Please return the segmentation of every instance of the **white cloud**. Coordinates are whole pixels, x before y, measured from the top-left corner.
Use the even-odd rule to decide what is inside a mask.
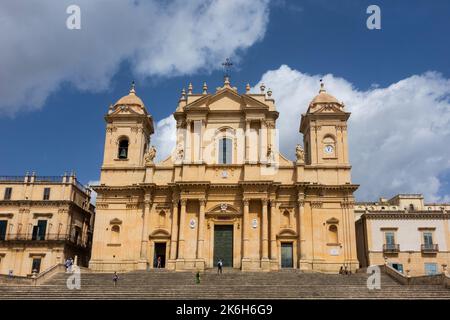
[[[428,201],[443,201],[445,197],[439,197],[439,189],[442,184],[440,176],[450,169],[450,150],[448,143],[450,136],[450,79],[445,79],[441,74],[434,72],[411,76],[385,88],[377,86],[365,91],[357,90],[348,80],[330,75],[308,75],[283,65],[278,70],[268,71],[262,77],[261,81],[272,89],[280,115],[277,125],[280,131],[280,150],[294,159],[295,145],[303,140],[301,134],[297,134],[301,115],[306,109],[312,98],[318,93],[319,79],[323,78],[327,91],[346,104],[346,109],[352,113],[349,123],[350,158],[353,166],[352,181],[361,185],[357,195],[359,200],[374,200],[381,196],[387,197],[402,192],[423,193]]]
[[[66,0],[43,0],[31,2],[20,1],[1,1],[0,6],[0,41],[2,45],[0,56],[0,115],[12,115],[22,110],[31,110],[40,108],[51,93],[56,91],[64,83],[68,83],[81,90],[99,91],[107,88],[110,80],[123,60],[130,61],[134,74],[143,78],[151,76],[166,77],[216,69],[225,57],[237,55],[263,37],[268,20],[268,0],[247,1],[243,0],[212,1],[135,1],[78,0],[74,3],[81,8],[81,30],[70,30],[66,28],[66,8],[75,2]]]
[[[156,156],[156,161],[162,161],[166,159],[173,151],[175,147],[176,143],[176,121],[172,115],[157,122],[155,130],[155,133],[152,137],[152,142],[156,147],[157,151]]]

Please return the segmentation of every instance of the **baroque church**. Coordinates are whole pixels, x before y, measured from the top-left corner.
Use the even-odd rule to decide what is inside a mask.
[[[133,84],[129,93],[110,106],[105,118],[106,124],[104,155],[99,185],[92,187],[98,193],[92,253],[89,267],[97,271],[118,271],[145,270],[159,266],[171,270],[202,270],[215,267],[221,259],[224,266],[249,271],[267,271],[291,268],[337,273],[342,265],[353,271],[359,267],[356,249],[353,194],[359,186],[351,183],[351,168],[348,155],[347,124],[350,113],[345,111],[344,105],[326,91],[323,84],[299,120],[299,140],[303,139],[303,147],[297,145],[295,161],[288,159],[278,151],[276,123],[279,114],[271,91],[261,85],[259,93],[251,93],[249,84],[243,94],[231,85],[229,77],[225,75],[223,85],[210,93],[205,82],[200,93],[195,93],[190,83],[187,92],[183,89],[174,115],[177,125],[175,150],[167,159],[157,162],[155,156],[157,151],[150,141],[155,128],[150,111],[137,95]]]

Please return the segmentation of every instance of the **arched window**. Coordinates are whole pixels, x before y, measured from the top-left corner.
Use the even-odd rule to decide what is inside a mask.
[[[231,164],[232,162],[232,139],[228,138],[221,138],[219,141],[219,150],[218,154],[219,158],[218,160],[219,164]]]
[[[410,203],[409,208],[410,211],[414,211],[414,206],[415,205],[411,204]]]
[[[128,157],[128,150],[129,142],[127,138],[124,138],[119,141],[118,156],[119,159],[127,159]]]
[[[338,230],[336,225],[330,225],[328,229],[328,242],[331,243],[335,244],[339,243],[338,240]]]
[[[120,227],[117,225],[115,225],[111,227],[111,243],[119,243],[120,233]]]

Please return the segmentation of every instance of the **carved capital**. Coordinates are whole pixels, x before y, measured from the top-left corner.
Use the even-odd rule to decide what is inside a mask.
[[[249,200],[248,199],[244,199],[243,202],[244,206],[249,206]]]
[[[204,206],[206,206],[206,202],[207,202],[205,198],[201,198],[200,200],[199,198],[199,202],[200,206],[206,207]]]
[[[187,202],[187,199],[181,199],[180,201],[182,206],[186,206]]]

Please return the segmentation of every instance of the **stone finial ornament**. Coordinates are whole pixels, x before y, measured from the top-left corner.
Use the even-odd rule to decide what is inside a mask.
[[[261,93],[264,93],[266,87],[263,82],[260,86],[260,89]]]
[[[245,89],[247,94],[250,90],[250,86],[249,83],[247,83]]]
[[[134,94],[136,93],[135,88],[135,81],[133,80],[131,84],[131,87],[129,92],[130,94]]]
[[[208,87],[206,82],[204,82],[203,85],[203,94],[207,94]]]
[[[193,86],[192,83],[189,83],[188,88],[188,95],[192,95],[193,90]]]
[[[272,95],[272,90],[269,88],[267,92],[268,97],[270,98]]]

